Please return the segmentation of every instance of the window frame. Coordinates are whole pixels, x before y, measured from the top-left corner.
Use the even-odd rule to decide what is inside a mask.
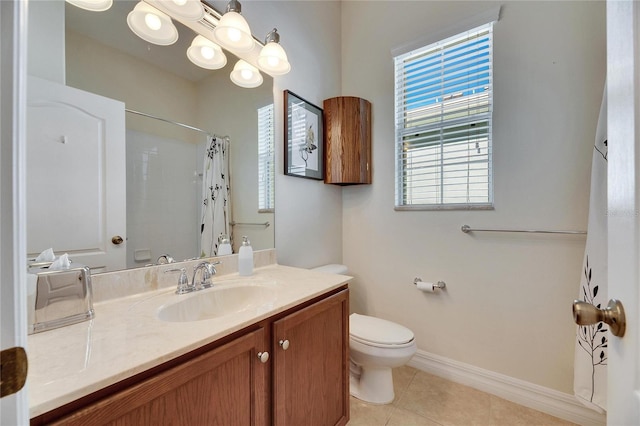
[[[275,127],[274,104],[270,104],[257,109],[258,121],[258,207],[258,213],[273,213],[275,210]],[[267,123],[263,122],[268,114]]]
[[[395,133],[394,144],[395,166],[395,191],[394,210],[487,210],[494,209],[493,188],[493,62],[493,25],[496,21],[491,21],[435,42],[394,56],[394,111]],[[483,93],[488,94],[486,113],[469,114],[465,117],[444,119],[446,114],[442,112],[437,116],[440,121],[420,126],[405,126],[407,116],[406,77],[411,72],[406,72],[407,59],[416,59],[435,51],[446,51],[447,47],[464,38],[471,40],[471,34],[482,34],[486,32],[489,36],[487,51],[489,62],[488,82],[485,91],[463,97],[468,104],[473,102],[473,96],[479,99]],[[466,184],[466,202],[444,202],[445,191],[439,191],[437,203],[408,204],[407,199],[408,188],[419,188],[408,183],[405,148],[407,136],[425,137],[431,132],[444,132],[457,126],[471,126],[481,122],[487,126],[486,139],[487,159],[481,163],[486,165],[486,201],[476,202],[469,201],[470,193],[468,180]],[[453,185],[443,181],[444,168],[448,165],[444,159],[444,152],[441,152],[437,164],[428,167],[435,172],[434,180],[439,183],[442,190],[445,185]],[[433,144],[434,149],[448,147],[454,149],[459,142],[452,142],[441,135],[438,144]],[[450,98],[440,96],[441,101],[431,104],[443,110]],[[467,169],[466,173],[468,178],[475,160],[466,160]],[[470,144],[474,140],[470,135],[463,143]],[[426,177],[429,173],[425,173],[416,177]],[[444,88],[440,94],[445,95]],[[445,70],[439,74],[444,76]],[[430,119],[435,115],[427,115]],[[421,153],[426,157],[429,153]]]

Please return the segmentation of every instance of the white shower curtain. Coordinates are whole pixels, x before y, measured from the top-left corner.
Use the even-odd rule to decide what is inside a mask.
[[[579,294],[579,298],[600,308],[606,307],[607,303],[607,198],[607,156],[608,150],[607,129],[606,83],[598,121],[592,162],[591,187],[588,221],[588,229]],[[606,412],[607,386],[607,366],[608,326],[601,322],[592,326],[577,326],[574,368],[574,392],[577,398],[587,406],[599,412]]]
[[[228,162],[229,144],[229,139],[208,136],[207,148],[204,160],[202,198],[201,243],[201,257],[208,257],[217,255],[219,235],[225,234],[230,237],[230,179]]]

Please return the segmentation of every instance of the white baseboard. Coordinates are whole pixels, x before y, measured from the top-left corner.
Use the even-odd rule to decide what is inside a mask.
[[[581,404],[574,396],[548,388],[453,360],[419,350],[407,365],[423,371],[494,395],[510,401],[554,416],[559,418],[585,426],[602,426],[606,424],[606,415],[597,413]]]

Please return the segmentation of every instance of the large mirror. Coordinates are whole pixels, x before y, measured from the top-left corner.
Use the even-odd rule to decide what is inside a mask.
[[[126,269],[156,263],[160,255],[169,254],[177,261],[200,256],[200,232],[204,159],[208,142],[207,134],[230,138],[230,162],[232,242],[235,254],[244,234],[248,236],[255,250],[274,247],[274,214],[271,205],[259,205],[259,156],[258,137],[259,111],[273,105],[273,83],[271,77],[263,73],[264,83],[258,88],[248,89],[237,86],[230,81],[229,75],[237,59],[227,51],[227,66],[218,70],[205,70],[191,63],[186,56],[186,51],[196,34],[176,21],[180,39],[172,46],[157,46],[139,38],[126,26],[127,15],[138,1],[116,0],[107,12],[89,12],[65,3],[64,19],[65,85],[123,102],[127,110],[126,117],[126,245],[127,254]],[[167,122],[187,124],[204,132]],[[146,114],[161,118],[167,121],[150,118]]]

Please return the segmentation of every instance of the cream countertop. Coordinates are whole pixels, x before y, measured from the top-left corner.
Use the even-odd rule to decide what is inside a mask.
[[[189,322],[165,322],[156,318],[156,311],[162,305],[210,290],[183,295],[175,295],[175,286],[94,303],[95,316],[93,320],[28,336],[27,350],[29,362],[28,382],[30,401],[30,417],[35,417],[124,379],[147,370],[253,324],[348,283],[350,277],[324,273],[274,264],[256,269],[251,277],[241,277],[234,273],[214,278],[214,283],[221,287],[241,283],[251,285],[264,285],[275,289],[275,297],[258,307],[223,317]]]

